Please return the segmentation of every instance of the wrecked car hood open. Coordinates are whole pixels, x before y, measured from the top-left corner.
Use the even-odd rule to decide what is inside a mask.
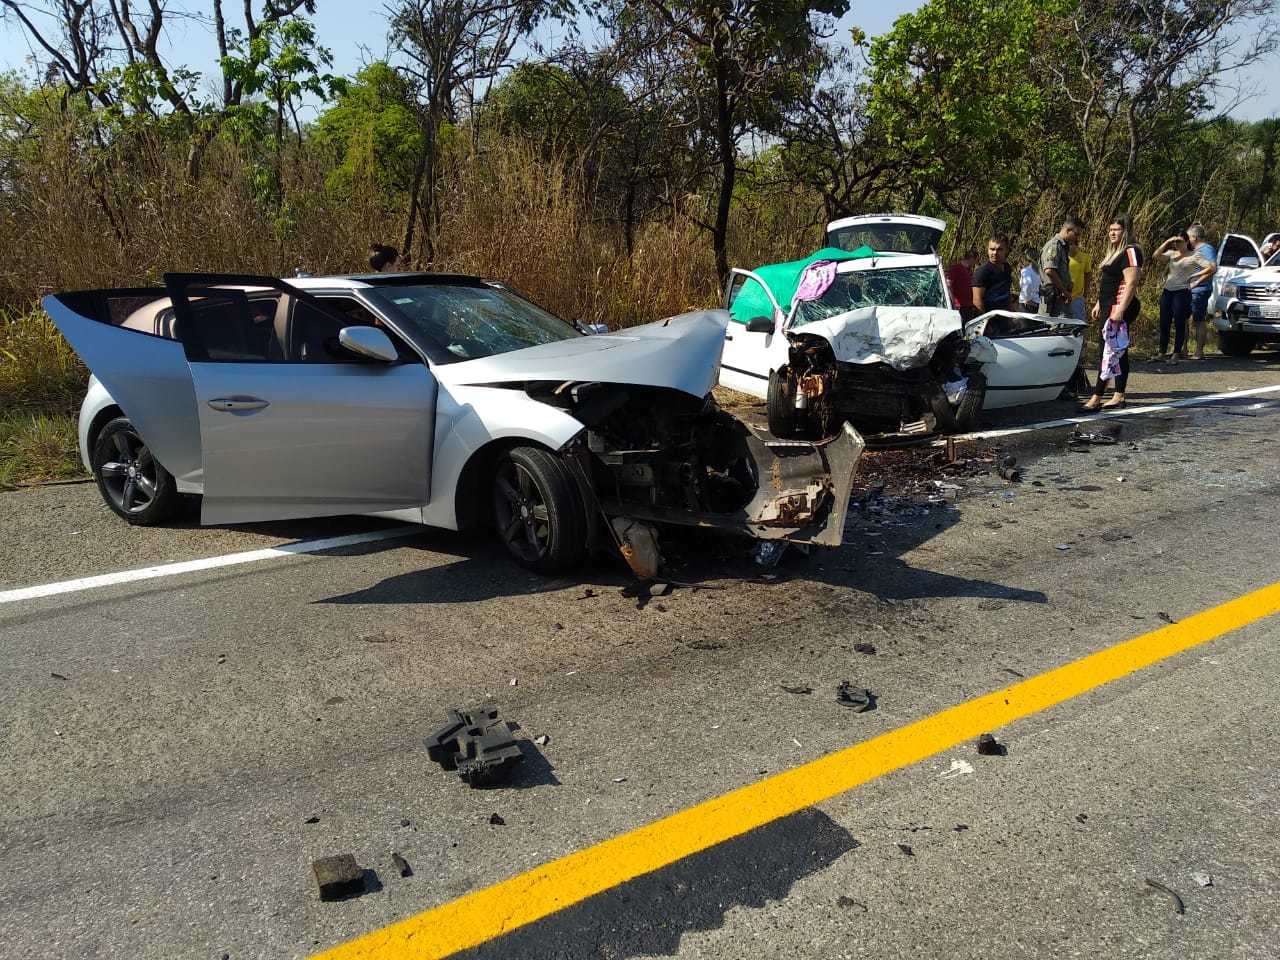
[[[450,365],[441,369],[441,380],[456,384],[477,386],[537,382],[585,381],[663,387],[678,390],[699,399],[707,395],[715,384],[728,316],[723,309],[693,312],[614,333],[588,336],[533,347],[501,355]]]

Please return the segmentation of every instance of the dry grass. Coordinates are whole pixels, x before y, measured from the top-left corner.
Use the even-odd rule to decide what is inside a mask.
[[[86,386],[88,374],[82,363],[42,309],[35,305],[27,311],[0,311],[0,404],[8,406],[68,408],[79,400]]]
[[[28,411],[12,409],[0,414],[0,489],[24,482],[65,479],[83,476],[83,468],[77,452],[77,426],[75,416],[67,413]]]

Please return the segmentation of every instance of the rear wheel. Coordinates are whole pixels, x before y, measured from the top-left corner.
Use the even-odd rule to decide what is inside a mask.
[[[93,472],[103,499],[115,513],[131,524],[146,526],[157,525],[173,517],[181,506],[182,498],[172,477],[154,457],[147,445],[127,418],[119,417],[105,424],[94,445],[91,460]]]
[[[1247,356],[1251,352],[1255,345],[1254,339],[1248,335],[1229,331],[1217,331],[1217,338],[1218,346],[1221,353],[1228,356],[1239,357]]]
[[[767,419],[770,432],[776,437],[783,438],[795,437],[798,432],[798,419],[796,407],[797,383],[789,365],[774,370],[770,374],[767,392]]]
[[[535,447],[515,447],[499,458],[494,475],[493,498],[495,521],[502,542],[517,563],[536,572],[549,573],[564,570],[582,559],[586,552],[586,513],[577,484],[565,461],[551,452]]]

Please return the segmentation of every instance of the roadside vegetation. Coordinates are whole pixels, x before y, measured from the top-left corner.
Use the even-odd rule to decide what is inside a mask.
[[[6,20],[40,52],[26,69],[0,78],[0,484],[76,473],[74,411],[87,374],[37,306],[51,291],[159,283],[166,270],[287,274],[360,271],[373,241],[397,245],[407,267],[499,277],[559,314],[620,327],[716,303],[726,269],[804,256],[820,244],[826,220],[855,213],[902,210],[941,216],[951,224],[940,251],[948,258],[998,232],[1011,236],[1013,251],[1042,244],[1068,212],[1087,221],[1086,248],[1099,255],[1111,215],[1132,212],[1148,251],[1190,221],[1258,236],[1280,225],[1280,120],[1243,123],[1223,115],[1237,68],[1276,48],[1277,0],[1203,0],[1119,5],[1101,0],[1007,0],[1000,4],[930,0],[878,38],[849,26],[849,0],[704,3],[634,0],[395,3],[384,8],[395,61],[371,63],[353,77],[334,76],[328,48],[343,38],[317,36],[301,0],[236,11],[217,0],[206,25],[227,55],[210,64],[168,62],[152,38],[195,27],[154,7],[1,0]],[[1153,336],[1161,270],[1145,279],[1139,346]],[[558,15],[566,42],[530,58],[528,41]],[[571,25],[589,16],[603,41],[588,46]],[[320,105],[316,119],[299,122],[303,104]]]

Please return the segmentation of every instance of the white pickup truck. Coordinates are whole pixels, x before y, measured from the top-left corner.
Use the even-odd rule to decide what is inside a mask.
[[[1212,305],[1212,323],[1216,333],[1220,351],[1227,356],[1246,356],[1256,347],[1267,343],[1280,345],[1280,252],[1274,252],[1264,264],[1259,245],[1251,237],[1229,233],[1223,239],[1218,258],[1218,270],[1214,276],[1214,297]]]

